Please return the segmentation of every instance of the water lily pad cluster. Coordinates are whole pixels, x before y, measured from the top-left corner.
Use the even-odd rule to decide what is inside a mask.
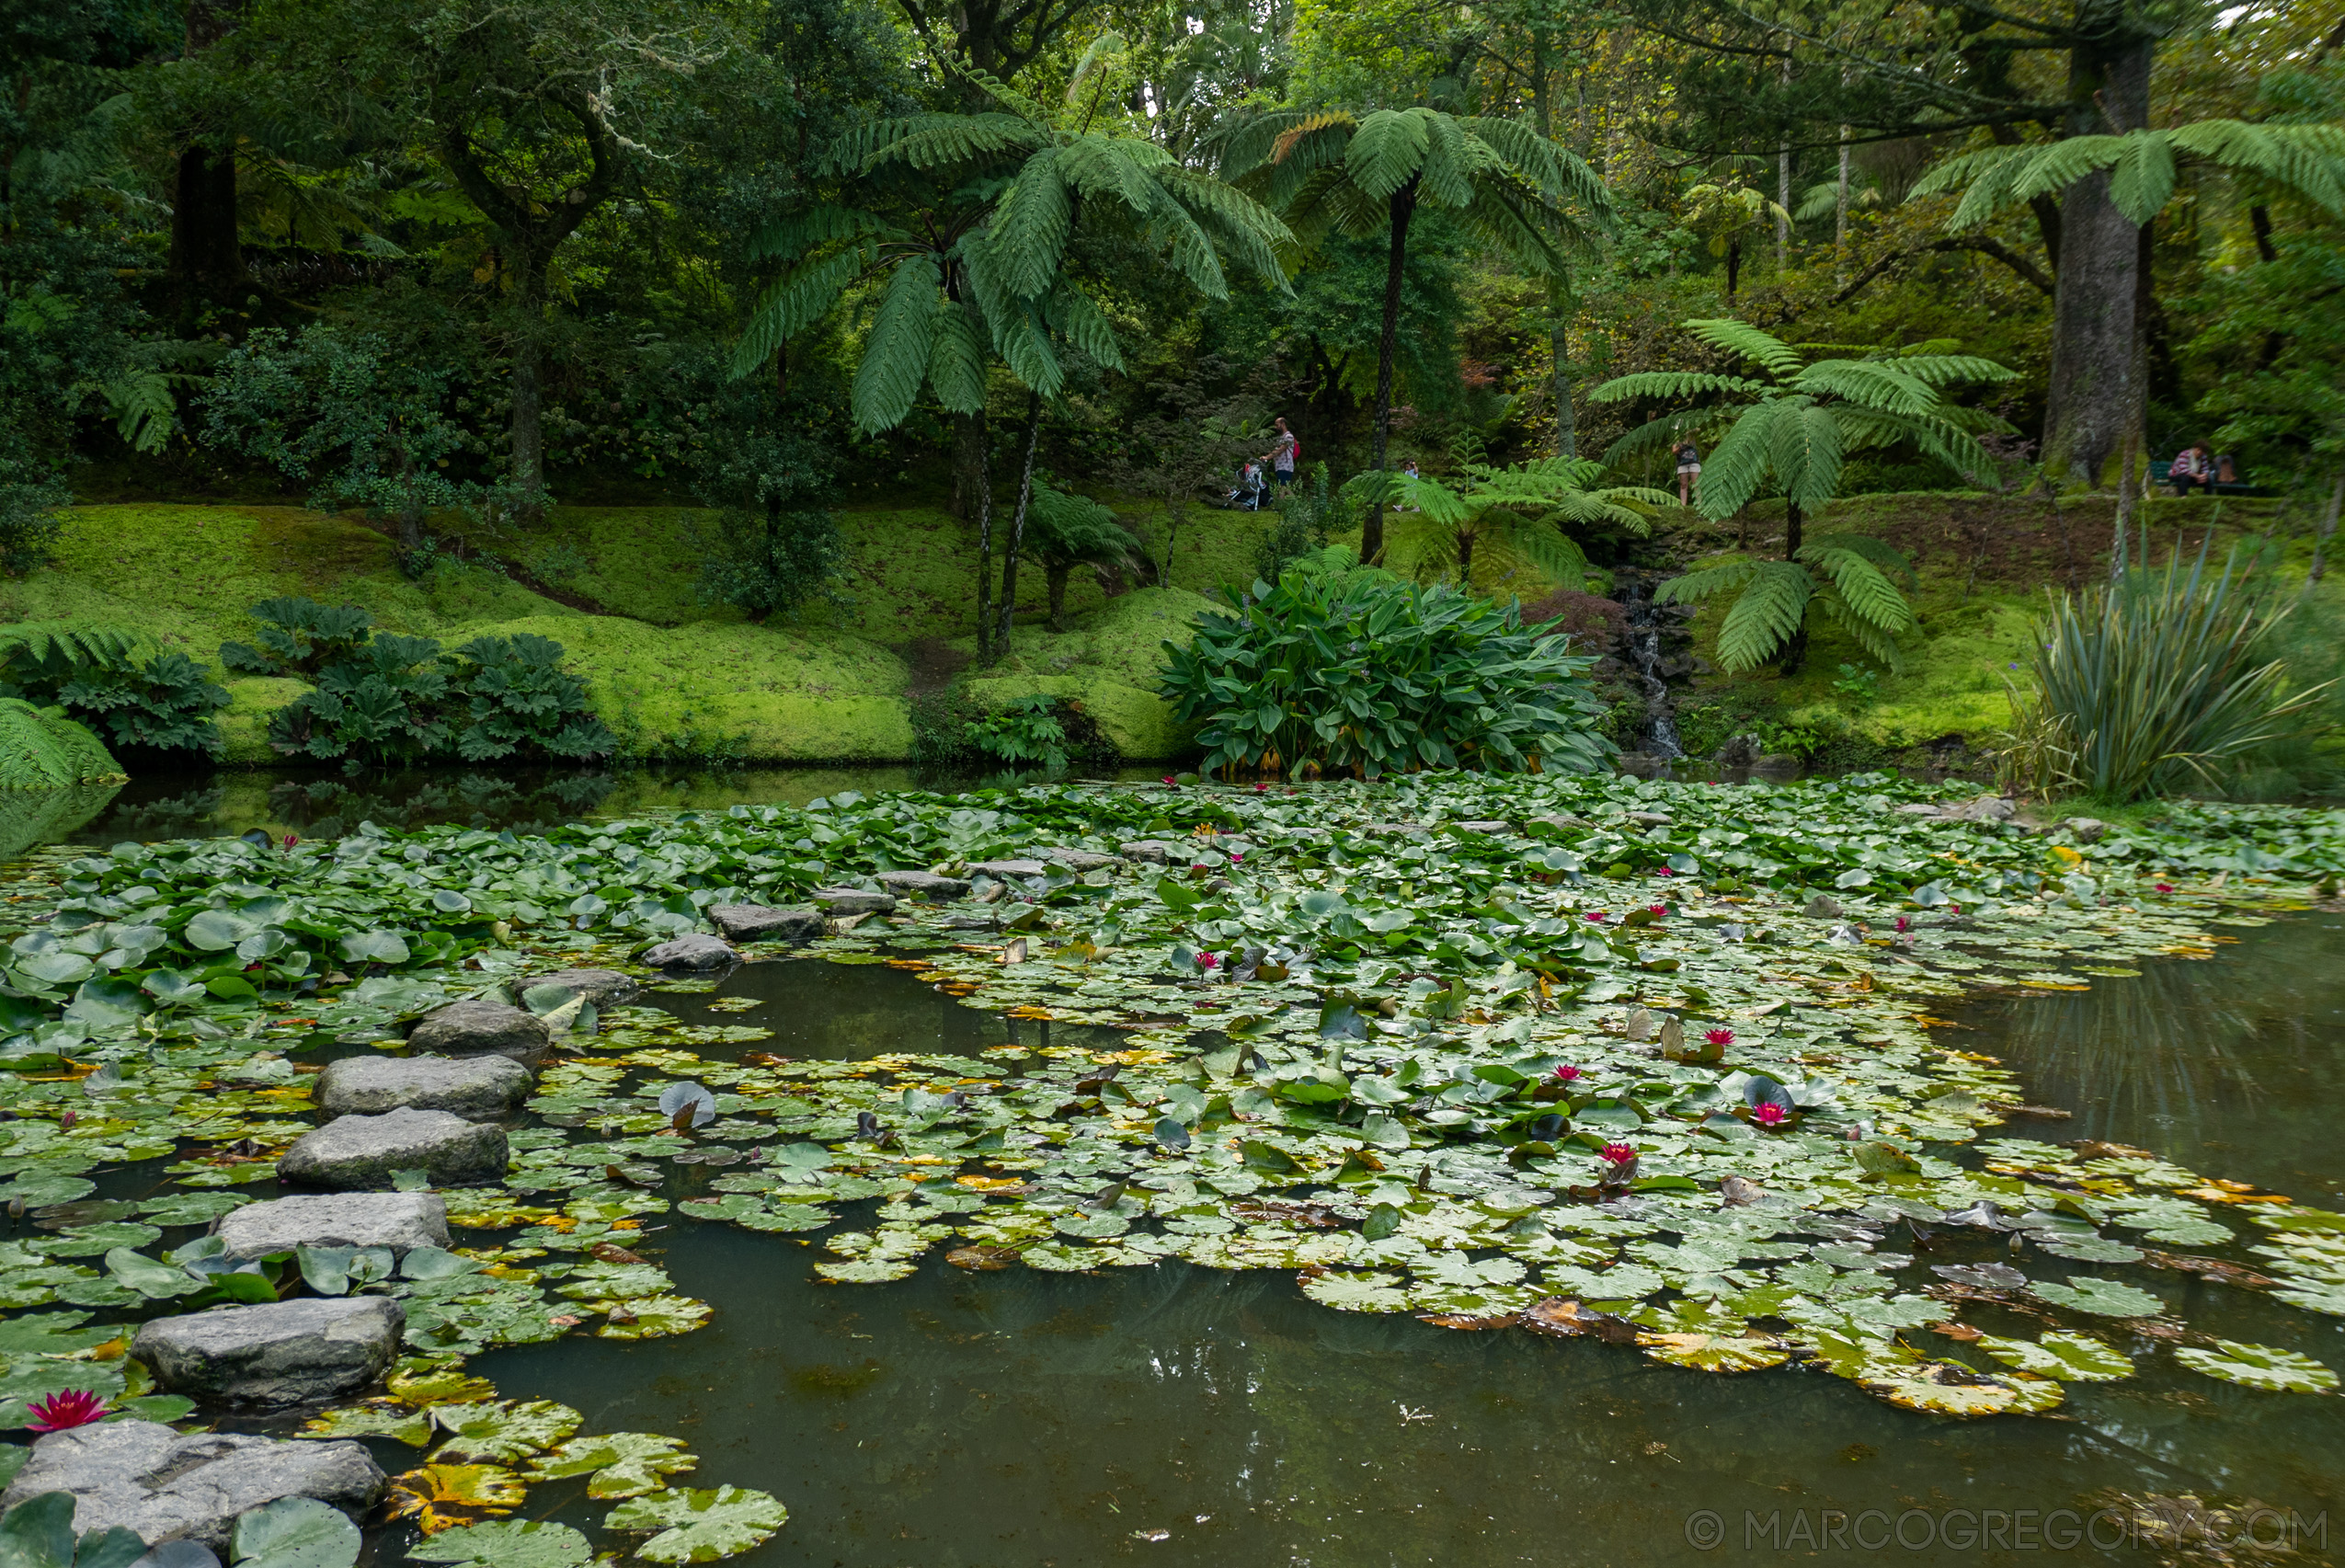
[[[1727,1375],[1798,1365],[1910,1409],[1958,1415],[2040,1413],[2151,1357],[2252,1390],[2327,1391],[2330,1369],[2294,1349],[2213,1339],[2175,1317],[2183,1281],[2214,1281],[2316,1313],[2345,1315],[2345,1219],[2120,1145],[2055,1143],[2001,1064],[1948,1043],[1932,1011],[1969,995],[2071,990],[2161,956],[2205,956],[2235,927],[2335,893],[2345,834],[2330,814],[2196,806],[2094,842],[1935,814],[1945,792],[1875,776],[1771,790],[1601,779],[1424,777],[1301,788],[1045,786],[955,797],[910,794],[580,826],[538,836],[432,828],[282,848],[230,839],[49,853],[17,866],[0,926],[0,1202],[13,1220],[0,1248],[0,1422],[69,1387],[167,1418],[124,1351],[136,1319],[219,1302],[370,1289],[403,1299],[412,1355],[386,1395],[331,1413],[316,1434],[392,1436],[424,1449],[395,1505],[432,1533],[425,1561],[583,1563],[578,1532],[511,1517],[530,1484],[580,1477],[640,1556],[701,1562],[754,1545],[785,1516],[761,1494],[675,1485],[691,1459],[658,1434],[582,1435],[566,1406],[501,1401],[461,1368],[477,1350],[578,1333],[627,1341],[688,1333],[708,1317],[639,1246],[647,1219],[722,1223],[814,1242],[816,1274],[841,1287],[899,1280],[929,1263],[1074,1272],[1164,1263],[1289,1270],[1326,1307],[1599,1340],[1666,1364]],[[531,1005],[560,1031],[500,1186],[444,1193],[463,1244],[394,1260],[345,1250],[228,1265],[202,1231],[315,1121],[306,1050],[397,1044],[406,1020],[467,995]],[[728,902],[784,903],[903,869],[970,880],[971,896],[839,920],[811,950],[749,949],[759,961],[876,965],[1021,1023],[1016,1045],[799,1061],[751,1048],[773,1037],[756,1022],[686,1023],[668,1009],[713,981],[657,982],[640,1003],[598,1009],[530,983],[562,967],[620,966]],[[154,1160],[164,1180],[135,1201],[97,1197],[104,1171]]]

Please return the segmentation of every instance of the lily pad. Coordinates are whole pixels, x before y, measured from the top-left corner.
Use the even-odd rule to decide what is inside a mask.
[[[635,1551],[649,1562],[670,1563],[708,1562],[737,1555],[764,1542],[786,1524],[789,1511],[768,1493],[726,1486],[709,1490],[667,1490],[629,1500],[605,1516],[605,1528],[620,1531],[658,1530]]]
[[[2264,1391],[2315,1393],[2335,1392],[2339,1386],[2339,1375],[2323,1363],[2301,1354],[2285,1349],[2217,1339],[2212,1348],[2193,1346],[2179,1347],[2174,1354],[2178,1362],[2207,1376]]]

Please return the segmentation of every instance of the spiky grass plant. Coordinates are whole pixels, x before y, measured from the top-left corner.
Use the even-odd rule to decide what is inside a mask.
[[[2000,782],[2042,795],[2078,794],[2117,803],[2191,787],[2219,789],[2248,758],[2304,727],[2329,685],[2294,685],[2286,661],[2271,654],[2289,608],[2273,604],[2235,553],[2219,573],[2209,574],[2205,548],[2187,570],[2177,555],[2161,573],[2139,572],[2076,594],[2049,593],[2048,613],[2035,624],[2028,681],[2010,683],[2014,718],[1999,753]]]

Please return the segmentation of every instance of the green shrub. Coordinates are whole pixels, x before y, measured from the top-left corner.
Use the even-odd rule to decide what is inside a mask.
[[[691,521],[687,532],[704,555],[699,595],[704,602],[731,604],[760,624],[777,614],[791,620],[810,601],[848,602],[840,587],[847,566],[847,550],[834,514],[827,508],[832,485],[829,458],[816,443],[802,435],[751,426],[727,428],[728,441],[701,456],[696,490],[720,514],[713,532]]]
[[[59,706],[79,723],[103,734],[114,747],[154,752],[183,752],[206,757],[216,755],[223,744],[212,716],[231,701],[226,691],[211,681],[205,670],[177,651],[156,653],[143,635],[101,624],[27,622],[0,629],[0,696],[20,697],[40,706]]]
[[[1331,497],[1328,466],[1322,462],[1310,464],[1287,494],[1274,502],[1275,521],[1258,544],[1254,566],[1257,578],[1274,582],[1297,561],[1324,548],[1338,510],[1337,501]]]
[[[0,699],[0,790],[59,789],[77,784],[120,784],[127,780],[124,773],[96,735],[54,707],[42,708],[21,698]]]
[[[0,570],[17,577],[46,561],[64,526],[58,509],[71,502],[71,494],[62,484],[22,463],[0,457]]]
[[[2012,686],[2013,722],[1999,757],[2001,781],[2042,795],[2082,794],[2115,803],[2195,787],[2220,787],[2258,752],[2288,736],[2324,729],[2314,718],[2324,691],[2294,686],[2272,647],[2286,610],[2274,610],[2250,570],[2237,568],[2236,555],[2217,577],[2207,575],[2205,548],[2187,572],[2176,555],[2162,574],[2136,572],[2113,584],[2052,596],[2048,614],[2035,624],[2027,684]]]
[[[1167,646],[1161,686],[1183,721],[1200,721],[1205,769],[1276,769],[1288,773],[1352,772],[1367,778],[1425,767],[1587,772],[1607,766],[1617,749],[1597,731],[1603,710],[1586,678],[1594,658],[1567,654],[1568,638],[1526,630],[1514,601],[1500,605],[1442,586],[1426,589],[1356,570],[1316,570],[1306,565],[1245,594],[1225,589],[1231,611],[1200,613],[1190,647]]]
[[[1058,715],[1058,700],[1040,693],[1014,699],[1004,707],[971,724],[970,736],[976,748],[987,755],[1012,766],[1037,764],[1053,771],[1064,768],[1068,760],[1068,732]]]
[[[222,658],[229,667],[262,674],[312,679],[314,689],[271,716],[268,733],[270,746],[286,757],[382,765],[455,756],[479,762],[518,756],[578,759],[605,755],[616,749],[616,738],[591,712],[585,684],[561,669],[562,645],[535,635],[480,637],[448,655],[434,639],[374,633],[365,612],[351,607],[328,608],[304,599],[279,599],[254,605],[258,645],[223,644]]]

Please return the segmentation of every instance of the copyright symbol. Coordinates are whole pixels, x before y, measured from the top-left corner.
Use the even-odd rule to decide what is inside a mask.
[[[1684,1535],[1687,1543],[1698,1551],[1708,1551],[1721,1545],[1725,1536],[1725,1524],[1718,1513],[1709,1510],[1699,1510],[1688,1516],[1685,1523]]]

